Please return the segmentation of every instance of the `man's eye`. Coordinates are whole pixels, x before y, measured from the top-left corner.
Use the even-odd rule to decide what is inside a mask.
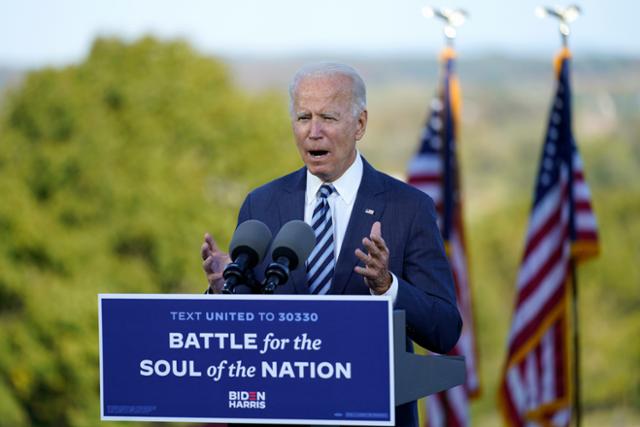
[[[299,116],[298,119],[298,121],[304,121],[309,120],[309,116]]]

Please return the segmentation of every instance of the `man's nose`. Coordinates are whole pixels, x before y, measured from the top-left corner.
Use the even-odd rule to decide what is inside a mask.
[[[323,134],[322,127],[322,123],[318,120],[314,118],[314,119],[311,120],[309,137],[312,139],[318,139],[322,138]]]

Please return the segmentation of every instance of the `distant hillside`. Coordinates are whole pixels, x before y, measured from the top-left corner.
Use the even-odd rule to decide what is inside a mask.
[[[361,71],[369,86],[396,84],[400,82],[407,83],[420,83],[432,81],[438,76],[437,58],[422,58],[414,56],[347,57],[341,56],[337,57],[319,55],[311,57],[271,57],[267,58],[243,57],[228,57],[224,59],[230,65],[239,83],[251,88],[284,88],[293,72],[301,65],[307,62],[322,60],[335,60],[349,63]],[[548,60],[519,58],[495,54],[469,58],[461,57],[458,66],[461,77],[466,84],[488,84],[500,86],[507,84],[520,84],[524,81],[539,81],[549,78],[552,53]],[[609,75],[615,77],[637,75],[640,70],[640,58],[592,56],[587,58],[576,58],[574,68],[575,72],[588,78],[596,78]]]
[[[24,71],[19,69],[15,68],[4,67],[0,65],[0,99],[3,92],[6,87],[13,84],[17,84],[20,80],[23,75],[24,75]]]
[[[284,90],[293,72],[304,63],[321,60],[342,61],[353,65],[361,71],[369,87],[405,84],[431,85],[438,76],[438,65],[437,58],[421,58],[417,56],[337,56],[319,54],[312,56],[252,57],[240,56],[222,58],[229,66],[236,81],[245,88],[262,90],[267,89]],[[520,85],[524,82],[546,82],[550,77],[552,56],[547,60],[507,56],[500,54],[488,54],[469,58],[461,57],[458,64],[459,74],[465,85],[489,85],[493,86]],[[576,58],[574,66],[574,71],[578,78],[583,78],[587,81],[600,81],[604,79],[621,84],[634,82],[634,77],[640,74],[640,58],[635,58],[608,56],[592,56],[585,58]],[[17,83],[26,70],[0,65],[0,93],[7,84]]]

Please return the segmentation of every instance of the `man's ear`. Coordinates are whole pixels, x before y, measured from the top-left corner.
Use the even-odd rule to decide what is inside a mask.
[[[365,134],[368,117],[368,112],[366,109],[362,111],[358,117],[357,122],[357,128],[355,136],[356,141],[360,140],[364,135]]]

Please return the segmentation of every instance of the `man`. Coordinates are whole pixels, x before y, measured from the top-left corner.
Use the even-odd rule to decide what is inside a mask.
[[[238,224],[252,218],[264,222],[275,235],[282,225],[293,219],[303,219],[316,230],[317,244],[309,258],[307,267],[296,270],[287,283],[277,289],[276,293],[358,294],[391,295],[395,309],[406,310],[407,333],[410,338],[429,350],[445,354],[454,346],[459,336],[462,323],[456,305],[453,280],[437,225],[434,204],[427,195],[376,170],[360,156],[355,144],[364,136],[367,124],[366,91],[364,83],[356,71],[349,66],[331,63],[322,63],[304,67],[297,72],[290,85],[290,111],[295,141],[305,167],[256,189],[247,196],[240,210]],[[220,251],[212,237],[207,232],[201,251],[203,265],[212,293],[219,293],[223,286],[222,271],[230,260],[228,255]],[[396,407],[396,425],[417,426],[416,402]],[[255,269],[256,278],[261,281],[268,259]]]

